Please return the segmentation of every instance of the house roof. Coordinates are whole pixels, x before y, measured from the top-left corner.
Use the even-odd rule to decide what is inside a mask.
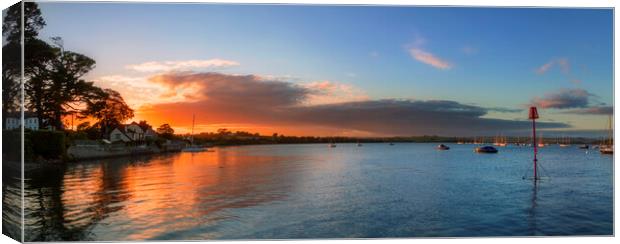
[[[143,127],[138,124],[139,123],[133,122],[129,124],[122,124],[118,125],[115,129],[119,129],[117,130],[122,133],[125,136],[131,140],[134,140],[128,135],[127,134],[127,127],[131,125],[135,125],[143,129],[145,133],[146,131]],[[112,131],[114,131],[113,129]]]
[[[114,130],[118,130],[119,132],[130,140],[134,140],[126,134],[125,129],[125,125],[120,125],[118,126],[110,132],[110,135],[113,131],[114,133]]]

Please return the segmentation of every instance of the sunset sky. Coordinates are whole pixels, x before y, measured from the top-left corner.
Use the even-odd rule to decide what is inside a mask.
[[[404,136],[429,134],[462,136],[469,135],[527,135],[530,124],[527,120],[527,106],[534,104],[539,107],[540,125],[550,135],[575,135],[598,136],[607,125],[607,118],[613,111],[613,13],[611,9],[544,9],[329,6],[88,3],[39,3],[47,25],[39,34],[42,39],[61,35],[66,49],[82,53],[96,60],[98,66],[86,77],[100,86],[119,91],[136,113],[134,120],[147,120],[154,126],[169,122],[178,132],[187,132],[191,126],[192,114],[196,114],[196,131],[209,131],[224,128],[269,134],[276,132],[288,135]]]

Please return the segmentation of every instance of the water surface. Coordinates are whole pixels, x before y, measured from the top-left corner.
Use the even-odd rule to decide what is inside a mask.
[[[398,143],[393,145],[378,143],[358,147],[354,144],[340,144],[334,149],[324,144],[247,146],[218,148],[213,152],[180,153],[146,157],[106,159],[76,163],[63,167],[26,173],[26,240],[164,240],[326,238],[508,236],[553,235],[613,235],[613,157],[593,151],[553,146],[542,148],[539,156],[543,178],[535,188],[531,180],[531,148],[510,146],[501,149],[498,154],[473,154],[473,145],[450,145],[450,151],[436,151],[435,144],[413,143]]]

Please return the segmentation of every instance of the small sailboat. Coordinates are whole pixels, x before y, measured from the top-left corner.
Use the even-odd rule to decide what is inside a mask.
[[[497,139],[496,146],[502,147],[506,147],[507,145],[507,140],[505,136],[501,136],[501,133],[500,135]]]
[[[361,147],[363,145],[359,142],[358,141],[356,145],[359,147]]]
[[[182,151],[187,152],[201,152],[206,151],[208,150],[204,147],[200,146],[194,144],[194,137],[193,137],[195,122],[195,115],[193,115],[192,124],[192,129],[190,137],[190,146],[183,148]]]
[[[566,138],[563,138],[559,145],[561,147],[569,147],[570,145],[570,138],[568,137],[564,137]]]
[[[330,142],[328,146],[330,148],[335,148],[336,146],[336,144],[332,142]]]
[[[546,146],[546,144],[544,144],[542,133],[541,131],[541,136],[537,145],[537,147],[541,148]]]
[[[612,121],[610,115],[608,125],[608,137],[604,144],[602,145],[600,145],[599,150],[602,154],[613,154],[614,149],[613,140]]]

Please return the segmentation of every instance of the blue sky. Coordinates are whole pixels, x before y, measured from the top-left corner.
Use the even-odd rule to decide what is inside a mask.
[[[613,104],[613,11],[608,9],[464,8],[333,6],[169,4],[69,3],[39,3],[47,25],[41,33],[41,37],[62,36],[67,49],[85,54],[97,60],[97,68],[87,77],[103,84],[111,77],[133,81],[146,86],[148,77],[157,73],[132,70],[127,66],[155,62],[218,59],[232,61],[237,65],[197,68],[194,72],[210,71],[233,75],[257,75],[302,84],[323,81],[344,85],[366,99],[448,100],[487,108],[498,107],[518,110],[534,101],[563,97],[566,91],[586,91],[587,104],[559,106],[550,105],[541,112],[543,120],[570,124],[569,130],[604,129],[607,114],[594,115],[575,112]],[[135,106],[157,102],[134,96],[118,82],[108,85],[117,89]],[[508,113],[489,111],[482,117],[504,119],[524,119],[526,111]]]

